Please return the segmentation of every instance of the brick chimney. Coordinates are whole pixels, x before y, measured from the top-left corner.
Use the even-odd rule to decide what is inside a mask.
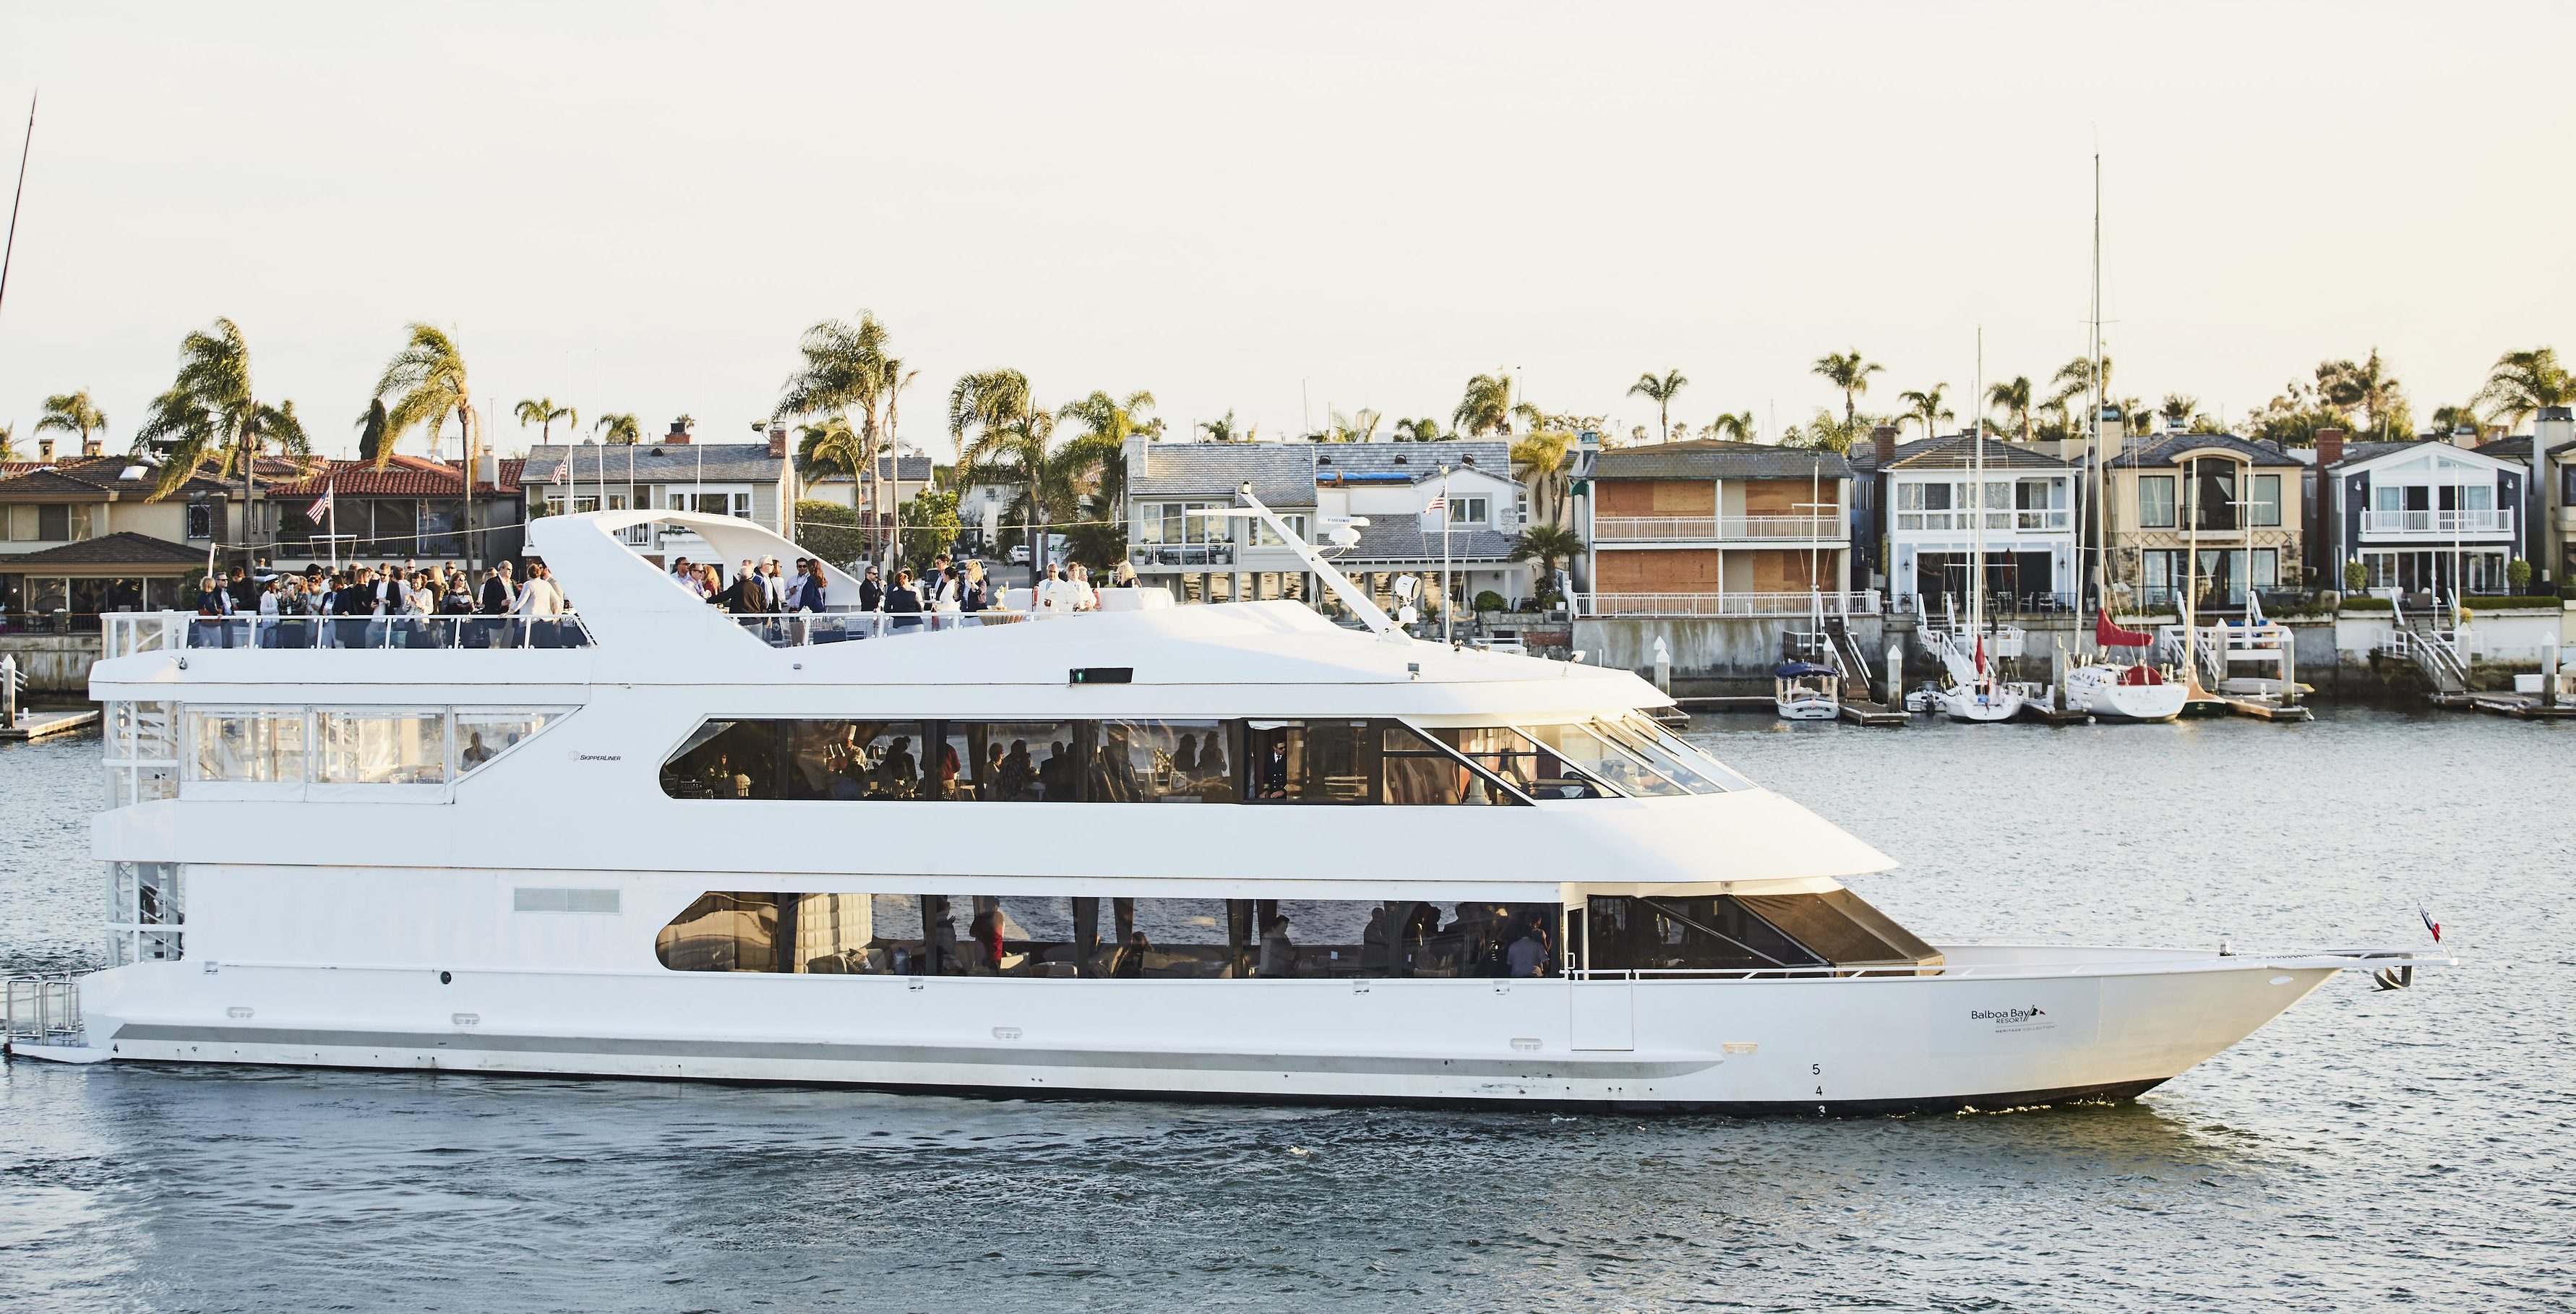
[[[50,438],[43,438],[38,441],[38,461],[50,463],[55,460],[55,441]]]
[[[773,427],[768,430],[768,455],[775,459],[784,459],[788,454],[788,431],[782,427]]]
[[[674,420],[671,424],[670,429],[663,442],[668,445],[689,445],[693,440],[685,421]]]
[[[1892,463],[1896,443],[1897,429],[1890,425],[1874,426],[1871,435],[1876,466],[1883,469]]]
[[[82,455],[87,458],[94,458],[103,455],[103,439],[97,438],[87,438],[83,440]]]
[[[2336,428],[2326,428],[2315,431],[2315,443],[2319,468],[2334,465],[2342,460],[2346,435],[2343,430]]]

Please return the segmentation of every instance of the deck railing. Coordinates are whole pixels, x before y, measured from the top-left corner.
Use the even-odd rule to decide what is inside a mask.
[[[77,975],[66,973],[0,979],[0,1039],[12,1043],[43,1044],[78,1043],[84,1030]]]
[[[1707,617],[1760,617],[1803,616],[1812,614],[1819,601],[1827,615],[1877,615],[1881,606],[1880,594],[1875,590],[1847,592],[1829,591],[1820,595],[1808,592],[1607,593],[1576,594],[1577,613],[1587,618],[1635,616]]]
[[[1835,515],[1656,516],[1595,516],[1592,523],[1595,542],[1755,541],[1766,542],[1840,542],[1849,536],[1843,520]]]
[[[594,639],[578,616],[528,617],[502,615],[364,616],[253,616],[208,617],[184,612],[115,613],[102,617],[102,660],[148,652],[187,649],[549,649],[593,646]]]
[[[1041,613],[989,610],[975,613],[935,612],[913,613],[855,612],[814,612],[729,615],[738,626],[774,647],[798,647],[879,638],[973,629],[1074,613]]]
[[[2512,534],[2514,513],[2509,509],[2464,509],[2374,510],[2363,511],[2362,531],[2366,534],[2397,534],[2447,537],[2455,535],[2495,536]]]

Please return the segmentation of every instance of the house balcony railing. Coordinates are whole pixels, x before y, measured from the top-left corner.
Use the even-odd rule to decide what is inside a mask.
[[[1753,542],[1786,544],[1812,542],[1838,544],[1848,540],[1848,529],[1839,515],[1659,516],[1595,516],[1592,523],[1593,537],[1599,543],[1644,542]]]
[[[1587,618],[1642,617],[1775,617],[1811,615],[1820,604],[1827,615],[1875,615],[1881,611],[1881,597],[1877,590],[1845,592],[1715,592],[1693,593],[1585,593],[1575,595],[1578,614]]]
[[[1224,542],[1178,544],[1170,543],[1132,544],[1129,551],[1130,564],[1139,569],[1230,566],[1236,561],[1236,544]]]
[[[2065,509],[2034,510],[2030,509],[2006,510],[1998,509],[1985,513],[1988,531],[2017,532],[2068,532],[2072,525],[2071,512]],[[1968,510],[1955,511],[1935,510],[1931,511],[1900,511],[1894,514],[1894,528],[1901,532],[1974,532],[1976,513]]]
[[[113,613],[102,617],[102,660],[142,653],[188,649],[548,649],[590,647],[594,640],[578,615],[531,617],[510,615],[278,616],[245,615],[212,617],[182,612]]]
[[[2365,535],[2416,536],[2431,538],[2510,536],[2514,530],[2514,512],[2509,509],[2465,509],[2383,510],[2373,509],[2363,511],[2362,531]]]

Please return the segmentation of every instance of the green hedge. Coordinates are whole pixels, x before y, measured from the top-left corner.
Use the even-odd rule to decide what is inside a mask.
[[[2470,595],[2465,601],[2470,610],[2531,608],[2559,610],[2562,604],[2558,598],[2541,595],[2500,595],[2488,596]]]
[[[2341,611],[2387,612],[2392,610],[2392,605],[2387,599],[2372,597],[2347,597],[2340,602],[2339,607]]]

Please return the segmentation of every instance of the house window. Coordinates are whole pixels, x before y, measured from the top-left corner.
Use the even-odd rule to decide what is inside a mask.
[[[185,532],[188,539],[201,541],[210,540],[214,537],[214,505],[204,501],[191,501],[186,508]]]
[[[1484,496],[1455,496],[1448,499],[1449,520],[1451,524],[1480,526],[1488,522],[1488,498]]]
[[[2281,475],[2255,475],[2252,481],[2253,490],[2252,525],[2259,527],[2278,527],[2282,524],[2281,489]]]
[[[1529,493],[1526,487],[1515,491],[1515,526],[1526,526],[1529,522]]]
[[[2172,528],[2176,527],[2175,477],[2170,475],[2141,476],[2138,482],[2140,522],[2141,528]]]
[[[1250,522],[1252,543],[1256,547],[1282,547],[1284,543],[1266,523]],[[1278,513],[1280,521],[1302,542],[1308,540],[1307,517],[1304,513]]]
[[[1946,483],[1932,484],[1905,482],[1897,485],[1897,528],[1901,530],[1946,530],[1950,528],[1951,486]]]
[[[1133,529],[1137,542],[1157,544],[1200,544],[1216,541],[1227,541],[1230,522],[1224,519],[1190,514],[1194,510],[1216,508],[1220,503],[1204,501],[1156,502],[1138,504]],[[1303,516],[1282,516],[1303,537]]]
[[[69,505],[69,538],[73,541],[85,541],[97,536],[96,527],[98,504],[79,503]]]
[[[2065,481],[2055,479],[2025,479],[2017,482],[2014,489],[2015,520],[2018,528],[2028,530],[2063,529],[2067,526],[2066,506],[2067,494]]]
[[[32,541],[38,538],[38,507],[32,504],[20,504],[7,507],[7,537],[13,541]]]

